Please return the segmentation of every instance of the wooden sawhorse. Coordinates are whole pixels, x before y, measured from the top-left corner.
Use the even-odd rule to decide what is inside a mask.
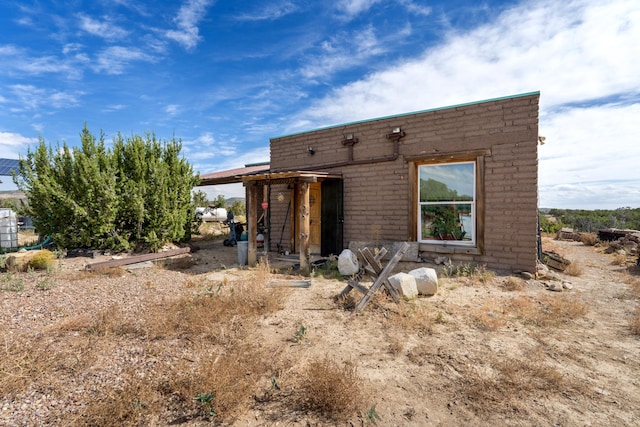
[[[365,295],[355,306],[355,311],[360,311],[364,309],[376,291],[383,285],[397,304],[400,302],[398,294],[388,280],[388,277],[397,264],[409,248],[409,244],[404,241],[395,254],[383,269],[380,260],[386,255],[387,251],[384,247],[374,256],[369,249],[365,247],[359,251],[366,264],[365,269],[371,273],[376,277],[374,282],[369,289],[358,283],[357,279],[350,279],[347,285],[338,296],[339,298],[348,295],[351,290],[355,289]]]

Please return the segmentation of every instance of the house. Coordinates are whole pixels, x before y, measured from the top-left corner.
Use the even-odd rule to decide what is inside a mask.
[[[270,233],[267,248],[300,254],[301,268],[308,268],[309,254],[338,254],[353,241],[416,242],[420,255],[426,259],[444,255],[455,262],[470,262],[496,269],[535,271],[537,256],[538,157],[537,152],[539,91],[477,102],[338,125],[270,139],[270,164],[259,170],[249,168],[232,171],[233,179],[245,183],[247,198],[248,236],[256,235],[258,218],[263,215]],[[257,254],[255,239],[249,239],[249,263],[255,263]],[[218,183],[204,175],[202,185]]]

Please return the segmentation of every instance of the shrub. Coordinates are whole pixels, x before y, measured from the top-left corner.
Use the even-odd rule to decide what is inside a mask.
[[[28,266],[33,269],[38,270],[49,270],[54,267],[55,261],[55,254],[48,250],[39,250],[29,261]]]

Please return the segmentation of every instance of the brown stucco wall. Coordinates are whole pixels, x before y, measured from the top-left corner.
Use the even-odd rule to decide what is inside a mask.
[[[483,209],[480,219],[484,224],[480,247],[477,251],[451,253],[438,247],[435,253],[431,245],[421,245],[422,255],[428,258],[444,252],[454,261],[483,263],[492,268],[534,271],[536,263],[537,197],[538,158],[537,153],[539,92],[469,104],[347,124],[271,139],[271,171],[312,170],[342,174],[344,182],[344,246],[354,240],[394,241],[415,239],[414,177],[411,168],[418,164],[441,161],[450,154],[455,158],[466,153],[484,150],[482,173],[483,189],[481,189]],[[362,164],[328,166],[348,159],[348,149],[342,142],[344,133],[353,133],[359,140],[353,148],[353,159],[357,162],[392,156],[395,144],[384,136],[399,125],[406,134],[399,142],[399,154],[396,160]],[[272,191],[272,250],[279,241],[290,193],[286,186],[273,186]],[[292,212],[289,213],[283,239],[285,249],[289,249]],[[280,203],[274,198],[283,193],[286,202]],[[314,149],[314,156],[307,152],[308,146]]]

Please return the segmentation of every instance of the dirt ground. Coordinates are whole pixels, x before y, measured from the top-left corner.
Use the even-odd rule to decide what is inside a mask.
[[[325,358],[355,364],[365,392],[360,412],[339,420],[328,420],[320,415],[288,409],[281,399],[253,399],[245,411],[231,422],[239,426],[377,425],[384,426],[427,426],[544,425],[565,426],[638,425],[640,411],[640,336],[631,332],[629,324],[640,308],[639,275],[630,264],[614,263],[614,255],[605,254],[602,248],[545,239],[544,246],[561,254],[580,268],[572,276],[558,272],[555,282],[564,284],[564,292],[548,291],[544,281],[490,273],[480,269],[461,277],[445,277],[441,271],[437,295],[417,298],[398,307],[390,299],[379,298],[357,314],[345,303],[333,299],[345,287],[345,281],[312,275],[309,287],[286,287],[284,308],[259,318],[251,345],[266,347],[295,364]],[[87,264],[110,258],[65,258],[60,264],[59,281],[45,293],[26,286],[23,292],[0,291],[0,332],[5,343],[27,327],[32,333],[46,335],[46,329],[74,311],[89,311],[115,303],[125,305],[134,301],[150,281],[157,280],[152,294],[144,293],[144,298],[167,298],[185,283],[197,281],[234,281],[251,274],[251,269],[237,267],[237,251],[218,242],[206,242],[178,268],[168,268],[162,284],[149,265],[130,271],[122,299],[118,295],[121,284],[109,289],[108,277],[96,284],[61,279],[81,272]],[[45,425],[46,413],[57,409],[46,406],[38,418],[32,406],[42,398],[33,391],[14,397],[0,396],[0,425]],[[272,283],[301,279],[290,268],[294,261],[271,257]],[[404,271],[433,264],[399,264],[398,270]],[[74,308],[62,308],[71,295],[77,295]],[[304,339],[291,340],[304,327]],[[282,372],[282,383],[286,382],[287,372]],[[88,301],[84,308],[78,301]]]

